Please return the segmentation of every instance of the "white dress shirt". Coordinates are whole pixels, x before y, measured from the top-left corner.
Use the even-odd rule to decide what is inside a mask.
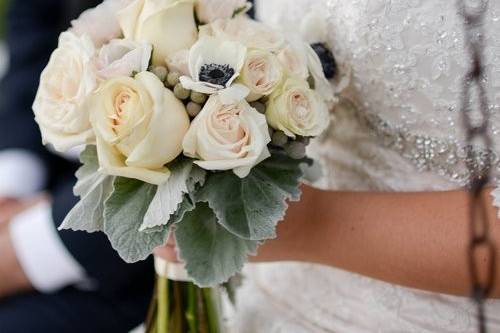
[[[75,260],[63,244],[53,223],[50,203],[41,203],[15,217],[8,228],[18,260],[26,275],[36,290],[46,293],[54,292],[69,285],[75,285],[86,282],[86,273],[79,263]],[[0,152],[0,197],[8,197],[21,198],[33,195],[40,191],[47,177],[47,173],[43,164],[31,153],[21,150],[7,150]]]

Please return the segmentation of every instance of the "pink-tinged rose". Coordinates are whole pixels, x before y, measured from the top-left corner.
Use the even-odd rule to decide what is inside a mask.
[[[278,57],[279,61],[287,73],[287,74],[291,76],[295,76],[305,80],[309,77],[308,59],[307,56],[305,46],[303,46],[299,43],[295,44],[289,44],[278,53]]]
[[[79,18],[71,22],[72,26],[72,31],[78,35],[86,34],[86,35],[90,36],[96,47],[98,48],[107,43],[111,40],[120,37],[122,33],[117,17],[117,13],[122,9],[129,5],[133,0],[107,0],[96,7],[83,12]]]
[[[139,73],[147,70],[151,56],[152,46],[146,43],[140,43],[123,39],[116,39],[101,48],[96,62],[97,74],[100,79],[107,80],[119,76],[131,76],[134,72]]]
[[[259,99],[263,96],[269,96],[278,86],[281,83],[283,76],[282,68],[275,55],[266,51],[256,50],[252,50],[247,53],[246,60],[240,75],[239,82],[246,86],[250,90],[250,94],[247,98],[248,101],[255,101]]]
[[[243,100],[236,104],[223,104],[218,95],[212,95],[201,112],[192,123],[183,141],[184,155],[197,159],[195,163],[205,170],[232,170],[238,176],[242,178],[246,177],[254,166],[270,156],[267,146],[271,139],[269,134],[268,127],[265,117]]]
[[[288,136],[293,138],[297,135],[307,137],[315,137],[320,135],[329,127],[330,117],[327,104],[315,90],[310,89],[306,81],[292,77],[286,80],[269,98],[267,105],[266,115],[269,125],[275,129],[282,131]]]

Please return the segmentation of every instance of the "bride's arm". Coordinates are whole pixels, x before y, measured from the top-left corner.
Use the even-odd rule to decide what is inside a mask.
[[[256,261],[298,260],[326,264],[392,283],[430,291],[460,295],[469,295],[469,279],[467,267],[466,251],[468,246],[468,196],[464,191],[408,193],[360,193],[326,192],[304,187],[304,194],[301,202],[292,204],[285,222],[279,225],[279,239],[267,242],[259,251]],[[500,246],[500,223],[496,218],[496,209],[491,205],[489,213],[492,236]],[[493,296],[500,297],[500,288],[497,288]],[[489,192],[485,191],[484,196],[490,203]],[[496,285],[500,287],[500,274]]]

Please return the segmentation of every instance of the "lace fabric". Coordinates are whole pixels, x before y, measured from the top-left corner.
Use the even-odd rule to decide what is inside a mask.
[[[460,121],[459,100],[462,76],[468,66],[464,51],[462,25],[455,6],[455,1],[437,0],[262,0],[257,2],[259,17],[267,23],[280,27],[289,34],[294,34],[301,20],[310,10],[323,15],[329,30],[329,42],[339,63],[352,67],[352,82],[335,111],[333,125],[325,135],[310,146],[309,153],[322,163],[324,174],[315,186],[335,190],[435,191],[458,188],[466,184],[468,179],[463,167],[464,137]],[[332,268],[294,263],[248,266],[246,284],[240,292],[238,310],[231,321],[237,333],[270,332],[475,332],[474,308],[468,299],[423,292],[392,285]],[[492,154],[497,164],[500,151],[500,2],[490,0],[486,31],[486,61],[487,85],[492,115],[492,132],[496,145],[495,151],[487,152],[480,147],[472,147],[477,153],[477,167],[481,169],[481,161],[485,154]],[[490,327],[493,332],[500,331],[500,301],[491,301],[488,305]],[[494,191],[494,204],[500,203],[500,189]]]

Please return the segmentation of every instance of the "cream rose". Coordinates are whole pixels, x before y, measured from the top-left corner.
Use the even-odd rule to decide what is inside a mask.
[[[284,46],[285,40],[282,34],[262,23],[252,20],[246,16],[242,15],[232,19],[220,19],[215,21],[210,24],[200,27],[200,35],[205,36],[209,36],[221,38],[223,40],[229,40],[236,41],[241,43],[249,48],[259,49],[273,52],[278,51]]]
[[[232,170],[238,176],[242,178],[246,177],[254,166],[270,156],[267,145],[271,141],[265,117],[243,100],[237,104],[226,105],[222,104],[218,95],[212,95],[201,112],[195,119],[184,139],[183,146],[185,155],[200,160],[194,163],[207,170]]]
[[[89,121],[88,112],[82,107],[87,98],[96,88],[97,82],[93,59],[95,52],[94,46],[88,35],[78,36],[71,32],[65,32],[60,35],[58,48],[53,53],[47,66],[42,73],[38,90],[33,106],[36,120],[40,127],[44,144],[51,144],[57,151],[64,152],[76,146],[92,142],[94,137]]]
[[[170,174],[165,165],[175,159],[182,151],[182,141],[189,127],[189,120],[185,107],[163,84],[154,74],[147,72],[138,73],[135,78],[127,77],[120,77],[109,80],[102,85],[91,98],[88,104],[91,122],[96,134],[97,149],[99,161],[102,172],[112,175],[138,179],[153,184],[160,184],[165,182]]]
[[[72,31],[77,34],[80,35],[86,34],[90,36],[97,48],[98,48],[107,43],[111,40],[120,37],[122,33],[117,16],[117,12],[129,5],[134,0],[107,0],[94,8],[89,9],[82,13],[78,19],[72,21]]]
[[[310,89],[305,81],[295,78],[289,78],[284,84],[271,95],[267,104],[267,110],[266,115],[269,123],[273,128],[283,131],[288,137],[294,137],[297,135],[308,137],[312,137],[320,135],[329,125],[329,114],[327,104],[320,98],[316,92]]]
[[[231,18],[238,9],[245,8],[247,4],[247,0],[197,0],[196,7],[196,13],[199,20],[204,23],[209,23],[219,19]]]
[[[131,76],[133,72],[139,73],[148,69],[149,62],[151,57],[152,47],[150,44],[136,42],[124,39],[115,39],[100,49],[96,63],[97,72],[98,78],[105,80],[120,76]]]
[[[131,39],[142,42],[147,42],[153,45],[153,65],[165,65],[165,60],[169,58],[178,51],[185,49],[189,49],[196,41],[198,32],[194,17],[194,0],[135,0],[127,7],[118,13],[119,21],[124,34],[125,38]]]
[[[283,75],[282,68],[275,55],[267,51],[253,50],[248,53],[240,75],[239,81],[249,89],[251,93],[247,98],[248,101],[254,101],[259,99],[263,96],[267,96],[271,94],[281,82]]]
[[[306,49],[294,43],[291,43],[285,47],[279,52],[277,56],[281,64],[287,73],[291,76],[295,76],[306,80],[309,76],[308,61]]]

